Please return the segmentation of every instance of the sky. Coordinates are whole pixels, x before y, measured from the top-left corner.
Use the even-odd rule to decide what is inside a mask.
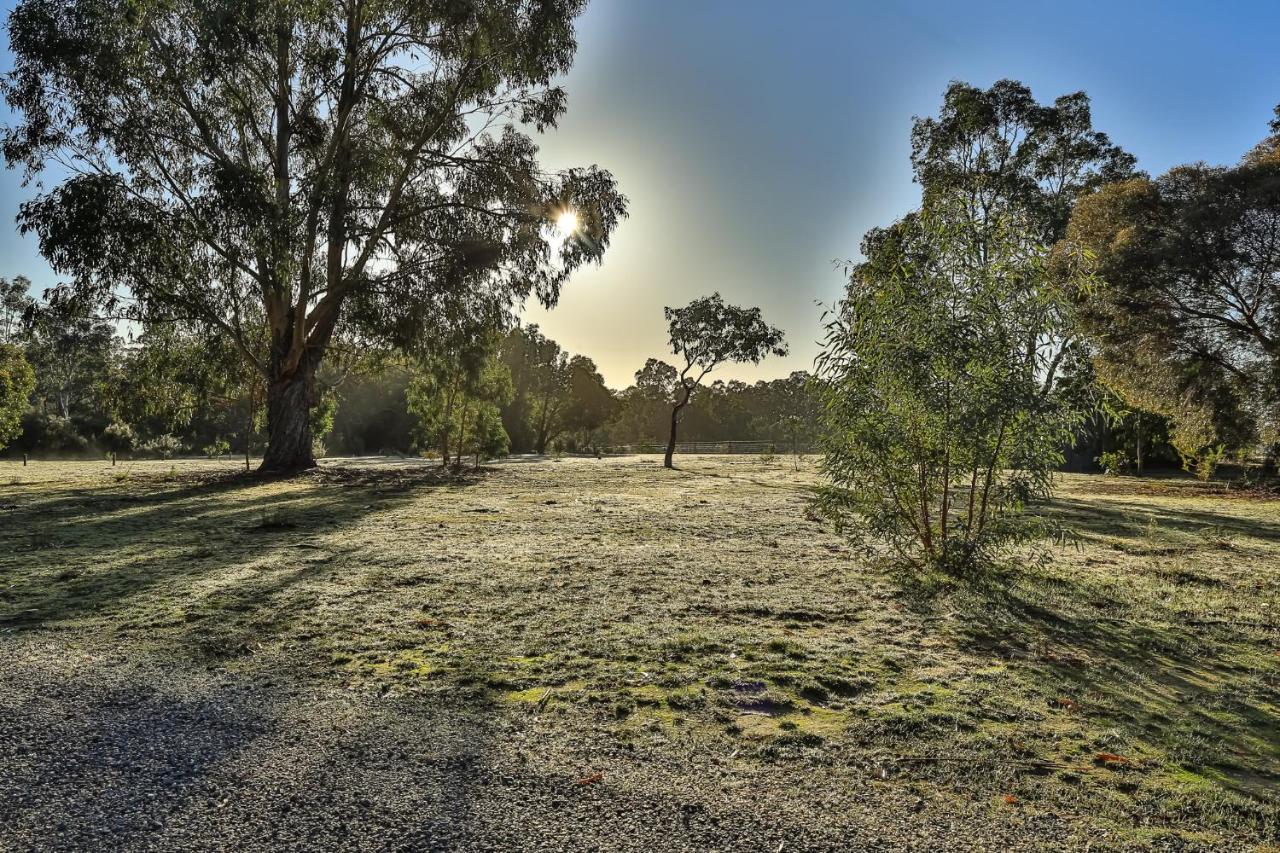
[[[792,354],[753,365],[725,366],[712,376],[753,381],[810,368],[819,347],[821,306],[839,298],[844,282],[835,262],[855,258],[864,231],[889,223],[919,203],[908,160],[911,117],[936,113],[948,82],[959,79],[983,87],[1005,77],[1024,81],[1042,102],[1083,89],[1093,98],[1094,125],[1139,159],[1139,166],[1153,175],[1182,162],[1232,163],[1262,137],[1280,95],[1280,4],[1272,0],[1154,0],[958,2],[937,0],[593,0],[578,23],[578,55],[565,80],[570,108],[558,127],[540,139],[544,165],[553,168],[597,164],[612,171],[632,204],[601,266],[577,271],[553,311],[531,306],[524,315],[570,351],[593,357],[609,385],[625,387],[647,358],[667,356],[664,310],[718,290],[730,303],[760,306],[766,320],[786,330]],[[0,171],[0,276],[28,275],[41,288],[55,281],[32,242],[11,227],[20,201],[31,194],[14,170]],[[0,0],[5,18],[15,0]],[[12,63],[3,51],[0,71]]]

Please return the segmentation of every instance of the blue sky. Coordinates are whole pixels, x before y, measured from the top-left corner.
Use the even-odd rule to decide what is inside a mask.
[[[821,303],[838,298],[842,282],[831,261],[854,257],[863,231],[904,214],[919,200],[908,165],[910,118],[935,112],[949,80],[986,85],[1004,77],[1024,80],[1042,102],[1082,88],[1093,98],[1095,125],[1139,158],[1140,166],[1153,174],[1186,161],[1232,162],[1261,138],[1280,95],[1280,4],[1273,2],[968,2],[789,0],[594,0],[579,23],[579,57],[567,80],[570,110],[558,129],[542,140],[545,163],[554,167],[597,163],[613,171],[632,200],[631,217],[621,228],[602,267],[577,273],[554,312],[532,309],[526,314],[568,349],[593,356],[612,385],[625,385],[646,358],[666,351],[662,309],[719,289],[729,301],[756,305],[792,339],[792,356],[722,372],[726,378],[768,378],[809,367],[816,350]],[[19,202],[28,195],[15,171],[0,172],[0,277],[26,274],[42,286],[53,280],[31,241],[19,238],[11,225]],[[14,0],[0,0],[6,18]]]

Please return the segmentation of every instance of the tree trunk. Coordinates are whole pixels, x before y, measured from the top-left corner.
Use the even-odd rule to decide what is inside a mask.
[[[677,436],[677,430],[679,413],[689,402],[693,389],[686,384],[683,394],[683,398],[674,405],[671,416],[669,439],[663,466],[669,469],[674,469],[673,456],[675,451]]]
[[[310,420],[310,411],[313,397],[315,365],[309,358],[305,358],[292,375],[275,378],[267,386],[268,445],[259,471],[265,473],[290,474],[316,467],[313,448]]]
[[[686,403],[682,402],[677,404],[673,407],[670,422],[669,440],[666,449],[664,461],[664,467],[670,469],[674,469],[673,458],[676,446],[677,438],[678,417],[680,412]]]
[[[1141,476],[1143,472],[1142,427],[1142,414],[1137,415],[1136,434],[1136,456],[1135,460],[1136,468],[1136,475]]]

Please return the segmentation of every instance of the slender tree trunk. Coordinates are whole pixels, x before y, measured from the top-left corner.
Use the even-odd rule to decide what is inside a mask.
[[[251,465],[251,441],[256,404],[255,395],[258,377],[255,375],[251,376],[248,392],[247,411],[244,436],[244,446],[245,468],[249,472]]]
[[[685,386],[682,399],[674,405],[671,413],[669,438],[664,460],[664,468],[674,469],[673,459],[677,440],[677,433],[679,414],[688,403],[692,392],[692,388]]]
[[[456,376],[450,386],[446,399],[445,412],[441,423],[440,444],[442,467],[447,468],[450,462],[452,427],[453,429],[453,414],[458,382]]]
[[[940,529],[942,557],[944,564],[948,558],[949,544],[948,530],[950,507],[951,456],[952,436],[950,432],[951,424],[950,418],[951,412],[951,387],[948,381],[945,397],[945,417],[944,434],[946,443],[945,447],[942,474],[942,496],[940,516]]]
[[[470,404],[466,403],[460,410],[458,422],[458,438],[454,462],[455,468],[460,470],[464,464],[464,459],[467,421],[470,411]]]
[[[678,417],[681,410],[685,404],[681,403],[673,407],[670,419],[670,423],[669,438],[665,453],[664,463],[664,467],[670,469],[674,468],[673,460],[677,439]]]
[[[310,419],[310,411],[314,395],[315,359],[305,355],[296,370],[289,374],[281,375],[277,368],[284,358],[273,358],[272,370],[273,376],[267,388],[268,446],[259,471],[264,472],[289,474],[316,467],[313,449]]]
[[[1140,413],[1137,417],[1136,430],[1136,475],[1141,476],[1143,472],[1142,439],[1142,417]]]

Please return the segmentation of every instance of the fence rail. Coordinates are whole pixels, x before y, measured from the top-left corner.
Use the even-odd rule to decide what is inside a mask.
[[[677,442],[676,447],[676,454],[760,454],[771,453],[788,454],[792,452],[791,442],[759,441],[721,441],[717,442]],[[659,453],[665,452],[666,447],[665,442],[616,445],[602,448],[604,453],[619,455]],[[811,446],[801,444],[796,447],[798,453],[813,453]]]

